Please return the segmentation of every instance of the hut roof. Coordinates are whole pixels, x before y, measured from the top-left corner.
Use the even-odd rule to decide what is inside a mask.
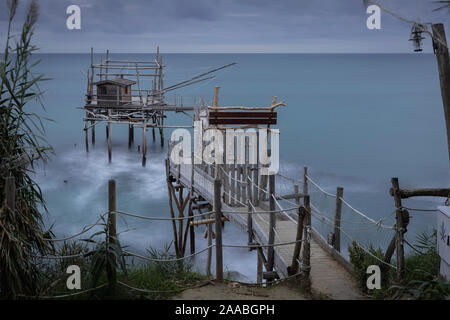
[[[118,85],[124,87],[122,86],[127,86],[131,85],[136,84],[136,81],[131,80],[122,78],[113,78],[115,79],[110,79],[98,81],[99,82],[94,83],[95,85],[110,84]]]

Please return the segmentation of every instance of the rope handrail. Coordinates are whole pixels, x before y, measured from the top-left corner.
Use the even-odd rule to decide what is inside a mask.
[[[46,259],[55,259],[53,260],[62,259],[68,259],[72,258],[83,257],[89,253],[81,253],[79,254],[69,255],[53,256],[49,256],[31,255],[35,258]]]
[[[64,238],[50,239],[44,239],[44,241],[55,242],[62,241],[66,241],[68,240],[76,237],[87,232],[95,226],[98,225],[99,221],[108,213],[103,213],[97,220],[94,224],[92,224],[88,227],[87,228],[85,227],[82,231],[78,233]]]
[[[24,297],[27,298],[48,299],[52,299],[65,298],[73,296],[75,296],[89,292],[97,290],[106,286],[107,285],[106,283],[93,288],[88,289],[81,291],[75,292],[75,293],[59,295],[51,296],[30,296],[19,294],[18,296]]]
[[[382,260],[373,254],[361,244],[357,241],[355,240],[346,232],[340,227],[338,227],[341,232],[350,240],[353,242],[355,242],[358,247],[359,247],[374,258],[382,263],[387,265],[395,269],[397,268],[397,267],[393,265]],[[330,222],[327,222],[331,225],[334,225]],[[314,213],[310,213],[313,215],[314,215]]]
[[[242,212],[236,211],[222,210],[222,213],[233,214],[259,214],[282,213],[286,211],[289,211],[298,210],[300,206],[295,206],[297,207],[293,207],[279,210],[267,211],[254,211],[250,212],[244,211]]]
[[[130,213],[122,211],[116,210],[115,211],[111,211],[111,212],[124,215],[142,219],[146,220],[165,221],[172,221],[185,220],[192,219],[196,217],[200,217],[214,213],[214,211],[210,211],[200,214],[192,216],[184,217],[169,218],[159,217],[148,217]]]
[[[283,210],[283,214],[287,217],[293,222],[296,224],[297,224],[297,221],[296,221],[291,217],[284,211]],[[281,205],[279,203],[274,195],[272,193],[272,196],[275,202],[280,209],[283,209]]]
[[[332,194],[326,191],[322,188],[307,175],[306,176],[307,180],[311,182],[316,188],[324,194],[328,196],[336,198],[336,195],[334,194]]]
[[[250,245],[235,245],[223,244],[222,247],[237,248],[262,248],[275,247],[289,245],[298,243],[302,242],[306,242],[309,240],[305,239],[301,239],[303,240],[298,240],[287,242],[281,242],[272,244],[260,245],[262,244]]]
[[[204,249],[194,253],[190,255],[179,258],[167,259],[156,259],[143,256],[135,253],[129,252],[124,250],[123,252],[128,255],[131,256],[132,256],[145,260],[153,262],[174,262],[184,260],[197,255],[206,251],[210,249],[216,245],[214,244],[210,246],[209,246]]]
[[[364,218],[376,225],[380,227],[390,229],[395,229],[392,227],[383,225],[381,219],[378,221],[375,220],[369,217],[360,211],[351,206],[350,204],[341,197],[340,196],[340,200],[352,210],[359,215]]]
[[[184,290],[196,288],[207,285],[208,284],[212,282],[209,280],[197,285],[191,286],[187,286],[182,288],[170,290],[149,290],[145,289],[137,288],[118,280],[117,283],[121,284],[121,285],[133,290],[140,292],[147,293],[160,293],[179,292],[184,291]]]
[[[271,194],[266,190],[265,191],[262,187],[261,189],[256,183],[255,184],[251,177],[247,177],[251,182],[253,186],[254,186],[261,191],[262,191],[267,194]]]

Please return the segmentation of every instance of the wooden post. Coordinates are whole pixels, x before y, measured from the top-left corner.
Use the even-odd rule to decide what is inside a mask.
[[[272,211],[269,215],[270,215],[269,226],[269,245],[274,245],[275,236],[276,220],[276,215],[273,211],[275,211],[275,200],[273,196],[271,196],[275,194],[275,175],[269,175],[269,211]],[[266,271],[273,271],[274,265],[274,247],[270,246],[268,249],[268,263],[269,269]]]
[[[397,265],[397,280],[401,281],[404,279],[405,269],[404,253],[403,240],[404,229],[403,218],[403,214],[401,198],[399,194],[399,190],[400,190],[398,178],[392,178],[391,180],[394,196],[394,200],[396,208],[396,241]]]
[[[147,148],[146,141],[146,123],[144,123],[143,130],[143,134],[142,151],[142,166],[145,167],[146,165],[146,152]]]
[[[161,147],[165,146],[164,145],[164,139],[165,141],[164,136],[164,111],[161,111],[161,116],[160,127],[159,132],[160,130],[160,137]]]
[[[174,214],[173,204],[172,200],[174,196],[172,193],[172,183],[170,179],[170,160],[169,156],[166,160],[165,158],[166,177],[167,187],[168,187],[169,205],[170,213],[172,220],[171,219],[172,224],[172,228],[174,237],[174,244],[177,258],[180,258],[180,250],[178,247],[178,240],[176,228],[176,224],[175,220],[173,220],[174,217],[175,219],[175,212]]]
[[[291,266],[288,272],[289,275],[293,275],[297,273],[298,273],[298,265],[299,265],[298,261],[300,254],[302,245],[303,237],[304,222],[305,212],[305,208],[300,206],[297,212],[298,216],[297,222],[297,226],[296,241],[293,254]]]
[[[253,226],[252,207],[252,202],[251,191],[252,193],[251,183],[249,179],[247,179],[247,198],[248,196],[247,203],[247,209],[248,213],[247,220],[248,243],[249,245],[253,244]],[[249,252],[253,249],[249,248]]]
[[[433,37],[440,39],[443,43],[435,40],[433,41],[434,51],[436,55],[439,73],[441,92],[443,103],[445,119],[447,136],[449,159],[450,161],[450,64],[449,51],[447,47],[447,43],[444,26],[442,23],[432,25]]]
[[[258,252],[257,257],[257,283],[260,284],[262,283],[263,268],[263,264],[261,255]]]
[[[214,184],[214,202],[215,220],[216,218],[215,227],[215,231],[216,235],[215,239],[216,247],[216,278],[219,282],[223,280],[223,263],[222,240],[222,226],[221,215],[222,217],[221,208],[221,199],[220,195],[221,191],[221,182],[219,179],[215,179]]]
[[[302,271],[304,275],[302,286],[305,290],[310,290],[310,250],[311,228],[311,214],[310,199],[309,195],[304,195],[304,204],[305,214],[303,223],[304,225],[304,238],[305,242],[303,246],[302,261]]]
[[[130,149],[132,146],[134,142],[134,128],[132,124],[129,124],[128,141],[128,148]]]
[[[189,207],[189,212],[188,214],[193,218],[189,221],[193,222],[194,221],[193,217],[192,204],[194,196],[194,170],[195,166],[194,161],[194,154],[192,151],[191,156],[191,165],[192,163],[191,172],[191,185],[190,198],[191,196]],[[194,226],[191,226],[189,231],[190,233],[190,253],[193,254],[195,253],[195,230]],[[168,148],[170,147],[169,145]]]
[[[92,145],[95,145],[95,121],[91,121],[91,135]]]
[[[108,244],[117,244],[116,223],[116,213],[115,215],[116,207],[116,185],[115,180],[110,179],[108,183]],[[114,294],[115,287],[116,281],[116,268],[114,267],[112,268],[107,268],[108,279],[109,293],[110,295]],[[114,265],[118,262],[114,259]]]
[[[334,243],[333,245],[336,251],[340,252],[340,247],[341,221],[342,201],[343,193],[344,189],[341,187],[337,187],[336,198],[335,218],[334,221]]]
[[[6,205],[11,211],[15,211],[15,178],[13,177],[9,177],[5,178],[5,197]]]
[[[208,251],[207,255],[206,272],[207,276],[210,276],[211,274],[211,267],[212,251],[212,247],[211,249],[212,243],[212,225],[210,222],[207,226],[207,244],[209,248]],[[208,215],[209,218],[212,215]]]
[[[111,123],[109,120],[107,124],[107,128],[108,146],[108,160],[110,164],[112,160],[112,140],[111,142],[112,136],[111,127]]]
[[[309,168],[305,167],[303,169],[303,194],[306,195],[308,194],[308,184],[307,173],[308,169]]]
[[[86,152],[89,152],[89,148],[88,133],[88,122],[86,119],[84,128],[85,134],[85,144]]]
[[[229,173],[231,178],[230,179],[230,205],[232,206],[236,205],[236,184],[234,178],[235,178],[236,166],[235,161],[236,163],[236,159],[234,159],[234,163],[230,165],[230,169]]]

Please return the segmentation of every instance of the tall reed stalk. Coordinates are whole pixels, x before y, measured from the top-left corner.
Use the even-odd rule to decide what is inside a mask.
[[[51,249],[45,243],[41,210],[46,210],[45,203],[41,190],[33,178],[34,168],[41,162],[46,160],[51,151],[44,138],[43,118],[36,112],[35,108],[44,108],[40,98],[42,94],[39,88],[39,83],[44,80],[43,76],[35,74],[32,70],[39,61],[33,63],[31,59],[32,53],[38,49],[31,43],[34,26],[38,17],[39,6],[37,0],[32,0],[29,4],[27,14],[20,33],[15,37],[13,33],[13,22],[18,4],[18,0],[6,0],[9,16],[5,48],[0,63],[0,203],[0,297],[15,298],[20,294],[29,295],[39,294],[42,275],[36,266],[35,256],[46,253]],[[16,189],[15,194],[15,208],[10,209],[5,204],[5,177],[14,177]],[[4,10],[2,3],[0,9]]]

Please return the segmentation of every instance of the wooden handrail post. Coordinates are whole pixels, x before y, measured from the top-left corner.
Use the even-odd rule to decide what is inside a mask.
[[[290,268],[288,269],[288,273],[289,275],[293,275],[297,273],[298,271],[298,267],[299,263],[298,261],[300,254],[302,246],[303,236],[304,222],[305,212],[305,208],[303,207],[299,207],[297,211],[298,216],[297,225],[296,243],[295,244],[294,251]]]
[[[304,242],[302,256],[302,267],[301,269],[303,273],[303,280],[302,287],[307,290],[310,290],[310,267],[311,269],[310,260],[310,251],[311,229],[311,214],[310,199],[309,195],[304,195],[304,204],[305,214],[303,223],[304,227],[304,238],[303,236]]]
[[[450,64],[449,51],[447,47],[446,48],[447,43],[444,25],[441,23],[431,25],[434,37],[440,39],[443,43],[436,41],[433,42],[434,50],[436,55],[438,67],[440,81],[441,93],[443,102],[444,112],[446,127],[448,147],[449,161],[450,159]]]
[[[307,174],[308,168],[305,166],[303,169],[303,194],[306,195],[308,194],[308,185]]]
[[[336,196],[336,206],[335,210],[334,229],[334,241],[333,245],[336,251],[340,252],[341,248],[340,249],[341,240],[340,242],[341,228],[341,223],[342,201],[343,193],[344,189],[341,187],[337,187]]]
[[[216,236],[215,240],[216,248],[216,278],[219,282],[223,280],[223,260],[222,237],[222,223],[221,219],[222,215],[221,208],[221,182],[219,179],[215,179],[214,184],[214,201],[215,223],[215,228]]]
[[[109,244],[117,244],[116,223],[116,185],[115,180],[111,179],[108,183],[108,238],[107,240]],[[110,295],[114,294],[116,282],[116,270],[115,265],[117,262],[114,258],[114,264],[113,268],[108,268],[107,270],[109,291]]]
[[[398,178],[393,177],[391,180],[393,191],[394,200],[396,208],[396,243],[397,265],[397,280],[402,281],[404,278],[405,272],[404,249],[403,244],[404,240],[403,237],[404,231],[403,214],[401,198],[399,194],[399,190],[400,190]]]
[[[273,246],[275,237],[276,219],[276,214],[272,211],[275,211],[275,201],[274,197],[275,193],[275,175],[269,175],[269,209],[270,213],[269,228],[269,237],[268,242],[269,240],[268,255],[268,267],[269,267],[267,271],[273,271],[274,265],[274,248]]]
[[[5,179],[5,199],[7,208],[8,208],[12,211],[16,210],[15,209],[15,178],[10,176],[6,178]]]
[[[115,215],[116,207],[116,184],[115,180],[111,179],[108,183],[108,224],[109,236],[108,241],[111,243],[115,243],[116,231],[116,213]]]

